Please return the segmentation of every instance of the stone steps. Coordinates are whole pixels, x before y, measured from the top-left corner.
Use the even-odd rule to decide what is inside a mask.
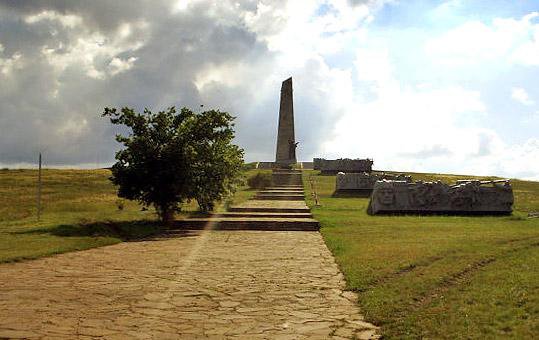
[[[250,212],[273,213],[310,213],[309,209],[306,205],[304,201],[279,201],[275,200],[271,201],[267,200],[250,200],[239,205],[228,208],[230,212]]]
[[[169,235],[179,234],[181,230],[200,230],[204,229],[219,230],[252,230],[293,231],[319,231],[319,221],[314,220],[305,202],[305,198],[301,175],[301,171],[287,170],[274,170],[275,178],[283,180],[266,189],[258,192],[252,199],[236,206],[230,207],[226,213],[214,214],[207,217],[191,218],[176,221],[173,227],[169,229]]]
[[[274,208],[270,207],[266,208],[252,207],[232,207],[228,210],[231,212],[240,212],[251,213],[251,212],[270,213],[310,213],[310,212],[309,208]]]
[[[298,190],[273,190],[271,191],[261,191],[256,194],[254,196],[262,194],[267,195],[304,195],[304,191]]]
[[[271,217],[211,217],[209,218],[192,218],[184,220],[179,220],[174,222],[173,226],[169,227],[168,233],[174,233],[175,231],[188,230],[257,230],[280,231],[319,231],[319,222],[311,218],[293,218]]]
[[[282,191],[293,190],[302,191],[304,190],[303,186],[277,186],[273,187],[269,187],[263,190],[266,191]]]
[[[254,196],[255,201],[256,200],[287,200],[294,201],[299,200],[301,201],[305,199],[305,196],[302,194],[265,194],[261,193]]]
[[[294,213],[286,212],[234,212],[228,211],[230,212],[226,212],[218,214],[214,214],[213,217],[263,217],[298,218],[312,218],[312,214],[309,212],[305,213],[305,212]]]
[[[303,195],[305,191],[297,189],[296,190],[290,189],[283,190],[285,189],[281,190],[263,190],[257,193],[260,194],[290,194]]]

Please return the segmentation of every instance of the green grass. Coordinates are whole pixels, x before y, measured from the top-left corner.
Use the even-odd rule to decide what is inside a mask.
[[[64,252],[85,249],[139,239],[159,233],[162,229],[153,209],[144,210],[135,202],[119,199],[115,188],[108,179],[111,174],[109,170],[62,170],[44,169],[43,174],[42,199],[42,219],[37,221],[36,212],[37,170],[7,170],[1,169],[0,174],[0,263],[34,258]],[[235,196],[233,201],[238,202],[248,199],[255,192],[242,188]],[[182,205],[183,216],[197,212],[196,202],[190,202]],[[224,209],[222,204],[218,210]],[[256,172],[250,170],[248,174]]]
[[[346,277],[349,288],[358,292],[360,305],[368,320],[380,325],[385,338],[534,338],[539,332],[539,219],[527,219],[527,212],[539,211],[539,182],[513,181],[515,197],[515,214],[504,217],[391,216],[368,216],[365,211],[369,200],[364,198],[332,198],[335,176],[319,176],[311,170],[304,179],[313,174],[322,207],[313,207],[313,213],[322,223],[322,234]],[[117,199],[115,189],[108,180],[109,170],[47,170],[43,174],[43,213],[41,222],[36,221],[36,186],[37,174],[35,170],[0,170],[0,263],[136,240],[158,233],[161,229],[152,210],[142,211],[137,203]],[[453,181],[468,176],[413,174],[414,179]],[[248,199],[254,192],[243,187],[233,199],[238,202]],[[185,215],[197,210],[195,202],[184,205]]]
[[[495,338],[531,339],[539,335],[539,219],[527,219],[527,212],[539,210],[539,182],[512,180],[515,196],[514,215],[502,217],[415,216],[370,216],[366,214],[368,198],[331,198],[335,184],[335,176],[320,176],[312,171],[304,175],[306,188],[310,192],[308,179],[311,174],[322,206],[312,208],[314,216],[322,223],[321,231],[329,248],[333,253],[346,278],[348,288],[359,293],[359,305],[368,320],[382,327],[382,333],[387,339],[416,338],[474,339]],[[452,181],[472,176],[424,174],[412,174],[414,179]],[[313,201],[309,194],[308,202],[312,207]]]

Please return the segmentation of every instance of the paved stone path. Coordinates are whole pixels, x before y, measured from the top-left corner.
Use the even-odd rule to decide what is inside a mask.
[[[318,232],[201,231],[181,237],[128,243],[60,255],[27,262],[0,265],[0,338],[43,338],[88,339],[102,337],[110,339],[140,338],[145,339],[194,339],[203,338],[226,339],[303,339],[352,338],[367,339],[374,336],[376,328],[363,320],[355,303],[356,295],[343,291],[344,284],[342,276]]]

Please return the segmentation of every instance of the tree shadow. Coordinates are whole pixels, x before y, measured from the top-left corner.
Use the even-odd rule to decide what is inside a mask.
[[[195,218],[201,218],[213,216],[212,215],[216,213],[212,211],[206,212],[198,210],[195,211],[183,212],[182,213],[182,214],[176,216],[176,219]]]
[[[198,232],[188,231],[175,231],[173,235],[166,234],[167,228],[157,221],[140,220],[134,221],[106,221],[86,223],[70,224],[61,224],[56,226],[44,228],[39,228],[23,231],[12,232],[12,234],[48,234],[60,237],[108,237],[117,238],[128,242],[154,240],[175,237],[188,237],[197,236]]]
[[[372,191],[371,189],[367,189],[363,190],[359,189],[361,190],[336,190],[331,196],[331,197],[338,198],[370,198]]]

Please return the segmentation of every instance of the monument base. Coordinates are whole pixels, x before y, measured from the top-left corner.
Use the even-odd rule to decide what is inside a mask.
[[[273,166],[273,169],[278,169],[291,170],[295,168],[296,164],[295,162],[291,163],[279,163],[275,162]]]
[[[272,179],[273,185],[278,186],[303,186],[302,175],[301,170],[281,169],[274,169],[272,173]]]

